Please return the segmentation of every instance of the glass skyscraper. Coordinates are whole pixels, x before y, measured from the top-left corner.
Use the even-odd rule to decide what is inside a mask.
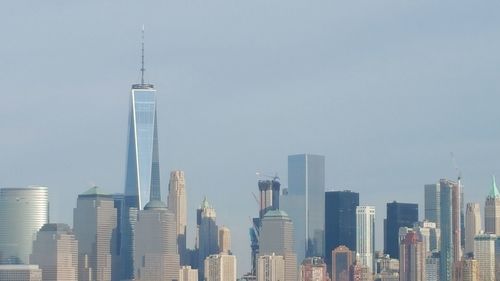
[[[156,99],[156,91],[153,85],[143,83],[132,85],[129,124],[125,188],[123,202],[121,224],[121,247],[120,252],[123,271],[121,275],[122,279],[133,279],[134,238],[134,230],[137,212],[143,208],[143,202],[147,202],[151,198],[159,198],[160,182],[158,141]],[[150,191],[154,193],[159,194],[150,194]]]
[[[325,193],[325,261],[331,273],[331,255],[333,250],[339,246],[343,245],[352,250],[356,250],[356,207],[359,206],[359,193],[346,190],[347,191],[329,191]]]
[[[399,227],[413,227],[414,223],[418,222],[418,204],[408,203],[400,203],[395,201],[391,203],[387,203],[387,217],[385,222],[384,241],[384,250],[385,254],[389,254],[391,258],[399,259]]]
[[[298,260],[301,261],[306,257],[317,256],[323,256],[324,244],[324,235],[325,171],[325,157],[321,155],[303,154],[288,156],[288,189],[287,193],[283,198],[283,208],[290,216],[295,226],[295,245]]]

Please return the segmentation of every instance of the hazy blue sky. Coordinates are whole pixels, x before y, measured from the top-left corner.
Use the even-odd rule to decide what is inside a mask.
[[[217,210],[217,222],[232,229],[234,253],[238,254],[240,275],[249,269],[248,217],[257,215],[257,207],[250,192],[257,191],[255,171],[278,172],[286,187],[287,155],[308,152],[326,155],[327,189],[349,189],[361,192],[361,204],[377,206],[377,249],[382,249],[382,220],[385,215],[385,203],[394,200],[419,203],[423,216],[423,185],[445,177],[456,177],[449,154],[454,152],[464,178],[466,201],[483,201],[489,189],[491,173],[500,174],[500,30],[500,1],[334,1],[330,0],[174,1],[91,0],[81,1],[54,0],[50,1],[3,1],[0,10],[0,80],[2,86],[0,108],[0,186],[16,187],[37,184],[49,186],[52,222],[71,222],[77,194],[96,184],[111,192],[123,192],[130,85],[139,81],[141,25],[146,25],[146,80],[156,85],[158,92],[160,155],[163,193],[165,199],[170,169],[182,169],[186,172],[190,226],[189,245],[194,241],[195,210],[205,194]]]

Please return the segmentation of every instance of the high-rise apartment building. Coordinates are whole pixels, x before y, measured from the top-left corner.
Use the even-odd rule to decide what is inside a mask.
[[[469,254],[474,252],[474,237],[480,233],[482,229],[481,226],[480,203],[467,203],[466,207],[465,224],[466,222],[465,229],[465,254]]]
[[[299,281],[329,281],[327,267],[323,259],[319,257],[309,257],[304,260],[300,266]]]
[[[430,253],[435,251],[439,251],[440,233],[440,229],[436,227],[436,223],[427,221],[423,220],[425,221],[419,222],[414,224],[413,230],[418,233],[424,245],[424,250],[425,248],[426,255],[430,255]]]
[[[459,262],[458,265],[455,270],[456,270],[455,277],[456,275],[456,281],[480,281],[479,268],[477,260],[473,258],[467,257]]]
[[[179,271],[179,281],[198,281],[198,270],[196,269],[191,268],[191,266],[182,266]]]
[[[107,281],[111,280],[112,266],[112,247],[115,243],[117,223],[117,211],[114,205],[114,200],[112,195],[105,193],[98,187],[93,187],[78,196],[77,205],[73,212],[74,224],[74,232],[75,236],[78,241],[79,281],[91,281],[95,280],[102,281]]]
[[[341,245],[332,251],[332,281],[350,281],[351,268],[354,264],[353,253],[350,249],[345,246]]]
[[[425,268],[425,259],[426,255],[423,242],[420,239],[418,233],[414,231],[411,231],[406,234],[405,238],[401,241],[400,248],[400,281],[426,281]]]
[[[436,223],[438,229],[440,226],[440,183],[434,184],[428,184],[424,186],[424,194],[425,198],[424,199],[425,211],[424,216],[425,220]]]
[[[274,253],[270,255],[262,255],[258,257],[257,268],[257,273],[256,277],[257,281],[278,281],[285,280],[285,262],[283,256],[275,255]]]
[[[42,281],[42,271],[37,265],[11,264],[6,265],[0,265],[0,280],[17,281]]]
[[[197,211],[197,243],[196,247],[198,256],[197,266],[200,281],[204,280],[205,276],[204,277],[205,269],[204,271],[205,260],[208,256],[217,254],[219,253],[218,236],[218,227],[216,223],[216,212],[214,208],[209,204],[207,198],[205,197],[200,207]]]
[[[28,187],[26,188],[4,188],[0,189],[0,263],[29,263],[29,257],[32,252],[32,244],[38,230],[49,221],[49,212],[48,191],[47,187]]]
[[[350,191],[327,191],[325,195],[325,261],[331,274],[331,254],[334,249],[341,245],[344,245],[355,252],[356,248],[356,209],[359,205],[359,193]]]
[[[174,215],[176,219],[177,238],[178,250],[180,256],[181,264],[187,264],[188,260],[186,246],[187,215],[187,204],[185,182],[184,172],[177,170],[170,173],[169,187],[168,200],[168,208]]]
[[[269,210],[264,216],[262,220],[262,226],[260,234],[260,255],[271,255],[273,254],[283,256],[285,267],[285,277],[284,281],[295,281],[297,278],[297,258],[294,249],[294,239],[293,241],[294,226],[291,219],[284,211],[278,210]]]
[[[492,185],[489,193],[486,199],[485,206],[485,232],[495,234],[500,236],[500,193],[497,188],[494,176],[492,180]]]
[[[371,273],[375,273],[375,261],[374,257],[375,251],[375,207],[371,206],[358,206],[356,209],[356,252],[359,259],[361,265],[368,267]]]
[[[391,203],[387,203],[387,217],[384,223],[385,230],[384,233],[384,253],[390,255],[390,257],[398,259],[399,257],[399,227],[412,227],[418,220],[418,204],[408,203],[400,203],[395,201]]]
[[[475,237],[474,246],[474,258],[478,261],[480,280],[483,281],[495,281],[495,268],[495,242],[498,237],[494,234],[480,234]]]
[[[319,256],[323,256],[324,242],[325,188],[325,157],[321,155],[305,154],[288,156],[288,192],[283,198],[282,204],[285,211],[288,212],[294,224],[296,230],[295,235],[295,248],[298,260],[302,260],[306,257]]]
[[[440,272],[439,268],[440,260],[439,252],[433,252],[431,255],[426,257],[425,262],[425,280],[428,281],[439,281]]]
[[[58,224],[50,223],[43,226],[37,234],[36,239],[33,243],[33,252],[30,257],[30,264],[35,264],[39,266],[42,271],[42,279],[49,281],[78,281],[78,243],[69,226],[65,224]]]
[[[205,263],[204,268],[205,272],[204,276],[206,281],[236,281],[236,275],[237,271],[236,266],[236,258],[234,255],[220,254],[215,255],[211,255],[206,258],[204,262]]]
[[[227,254],[231,254],[231,234],[229,228],[223,226],[219,228],[218,236],[219,252],[222,253]]]

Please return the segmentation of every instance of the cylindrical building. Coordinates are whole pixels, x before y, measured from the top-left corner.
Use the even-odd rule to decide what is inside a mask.
[[[49,221],[49,214],[48,191],[48,187],[28,187],[26,188],[4,188],[0,189],[0,263],[29,263],[29,257],[32,251],[32,244],[38,230]]]

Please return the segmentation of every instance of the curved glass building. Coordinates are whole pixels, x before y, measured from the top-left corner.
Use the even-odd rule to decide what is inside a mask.
[[[30,255],[32,251],[32,245],[38,230],[49,221],[49,212],[48,191],[48,187],[29,187],[25,188],[4,188],[0,189],[0,263],[21,263],[28,264]]]

